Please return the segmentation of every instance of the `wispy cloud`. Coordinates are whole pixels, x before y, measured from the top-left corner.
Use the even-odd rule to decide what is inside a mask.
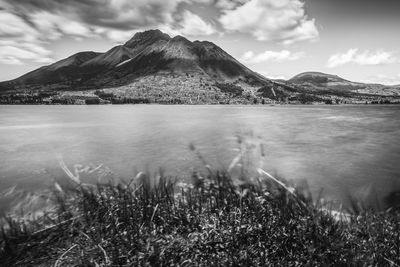
[[[258,54],[256,54],[252,51],[246,51],[241,58],[242,61],[246,63],[256,64],[270,61],[279,62],[286,61],[290,61],[297,60],[303,57],[304,57],[305,53],[303,52],[293,52],[286,50],[283,50],[279,51],[266,51],[262,53]]]
[[[377,75],[368,77],[361,82],[369,83],[372,83],[388,85],[400,85],[400,73],[396,75],[377,74],[379,75]]]
[[[266,74],[268,75],[263,75],[266,77],[273,80],[285,80],[287,79],[286,76],[282,75],[272,75]]]
[[[1,47],[0,61],[9,64],[20,64],[24,61],[49,62],[53,59],[51,52],[47,49],[52,42],[66,37],[82,40],[88,38],[106,38],[117,43],[126,42],[135,32],[155,28],[160,29],[172,35],[181,34],[187,36],[202,36],[220,33],[239,32],[252,35],[258,40],[267,40],[288,44],[303,40],[315,40],[319,35],[313,19],[309,19],[305,13],[304,4],[301,0],[163,0],[117,0],[113,1],[95,0],[48,0],[44,1],[32,0],[0,0],[0,40],[9,42]],[[274,60],[284,60],[285,55],[271,54],[255,55],[253,61]],[[213,11],[211,16],[196,12],[196,5],[205,6]],[[289,55],[288,60],[292,57],[297,55]]]
[[[368,50],[361,52],[356,48],[353,48],[344,53],[338,53],[331,56],[328,60],[327,67],[332,68],[347,64],[352,63],[360,65],[377,65],[388,64],[396,62],[397,60],[393,52],[388,52],[383,50],[379,50],[374,52],[368,51]]]
[[[277,41],[286,44],[291,44],[295,42],[307,40],[316,40],[319,35],[314,19],[309,19],[305,13],[303,1],[297,0],[285,0],[281,1],[273,0],[249,0],[243,5],[238,6],[232,10],[225,10],[219,21],[226,30],[231,31],[235,31],[245,33],[249,33],[254,36],[257,40],[264,41]]]
[[[22,1],[8,0],[2,0],[4,3],[2,8],[11,14],[15,14],[30,23],[32,27],[44,33],[50,39],[57,39],[65,35],[86,38],[100,33],[105,37],[111,36],[116,37],[115,33],[128,32],[156,28],[165,28],[172,29],[187,35],[207,35],[216,32],[212,25],[204,21],[199,15],[182,8],[178,8],[181,4],[191,2],[187,0],[118,0],[114,1],[92,0],[50,0],[46,1],[26,0]],[[208,5],[213,1],[200,0],[196,0]]]
[[[250,0],[217,0],[215,3],[217,7],[223,10],[228,10],[237,8],[237,7],[242,5],[249,1]]]
[[[94,26],[118,29],[124,29],[128,30],[134,28],[151,27],[155,27],[161,24],[169,23],[174,20],[173,16],[178,6],[184,0],[170,0],[166,1],[156,0],[117,0],[113,1],[95,0],[49,0],[45,1],[29,0],[18,1],[12,0],[1,0],[7,5],[7,9],[12,11],[17,14],[25,15],[29,20],[31,15],[40,12],[46,12],[63,16],[73,21],[77,21],[89,26]]]
[[[20,65],[26,60],[41,63],[48,63],[54,60],[51,58],[52,52],[45,48],[45,44],[41,37],[41,33],[20,17],[4,10],[0,10],[0,62],[5,64]]]
[[[185,10],[182,15],[182,20],[180,23],[180,27],[179,31],[186,35],[210,35],[216,33],[216,30],[214,26],[209,23],[205,21],[199,16],[189,11]]]
[[[180,4],[187,2],[187,0],[120,0],[114,1],[92,0],[50,0],[46,1],[26,0],[21,1],[9,0],[0,0],[0,7],[0,53],[0,62],[7,64],[22,64],[27,61],[46,63],[53,61],[52,54],[46,47],[52,42],[67,36],[79,40],[98,37],[108,39],[118,43],[127,41],[135,32],[153,28],[158,28],[171,34],[198,35],[209,35],[216,32],[214,25],[207,22],[200,16],[184,9],[178,9]],[[206,0],[196,0],[209,4]]]
[[[0,41],[0,62],[5,64],[16,65],[22,65],[24,60],[28,60],[39,63],[49,63],[54,61],[51,57],[52,52],[46,49],[39,45],[35,44],[20,43],[12,41]]]

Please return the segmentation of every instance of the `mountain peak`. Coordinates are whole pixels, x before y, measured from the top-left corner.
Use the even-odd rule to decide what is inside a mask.
[[[172,38],[169,35],[164,33],[157,29],[155,30],[148,30],[143,32],[139,32],[134,35],[129,41],[124,44],[125,47],[132,48],[139,45],[149,45],[157,41],[162,40],[168,41]]]
[[[170,39],[169,35],[168,35],[164,33],[158,29],[150,29],[152,30],[148,30],[141,32],[137,32],[134,36],[133,38],[140,38],[154,36],[168,36]]]
[[[331,74],[321,73],[323,72],[312,71],[308,71],[310,72],[304,72],[299,74],[292,78],[301,77],[307,76],[322,77],[333,77],[338,78],[339,76]]]
[[[215,47],[217,46],[213,43],[209,41],[201,41],[197,40],[193,42],[194,44],[204,46],[211,47]]]
[[[170,40],[173,42],[178,42],[187,43],[191,43],[189,40],[184,37],[180,35],[178,35],[174,37]]]

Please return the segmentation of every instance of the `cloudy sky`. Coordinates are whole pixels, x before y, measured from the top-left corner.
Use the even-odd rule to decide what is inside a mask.
[[[31,70],[51,63],[81,51],[96,51],[103,52],[128,40],[135,32],[157,28],[173,36],[180,34],[191,40],[208,40],[214,42],[253,70],[272,78],[288,78],[305,71],[320,71],[338,75],[354,81],[375,82],[390,84],[400,84],[400,0],[0,0],[0,81],[15,78]]]

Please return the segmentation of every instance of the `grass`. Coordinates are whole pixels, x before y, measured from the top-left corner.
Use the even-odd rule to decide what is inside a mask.
[[[216,171],[211,169],[205,159],[198,155],[207,167],[206,174],[193,173],[191,184],[178,183],[161,172],[156,178],[140,172],[129,181],[116,184],[99,184],[95,186],[83,184],[78,181],[76,186],[69,188],[58,186],[52,197],[56,210],[34,220],[26,221],[8,218],[7,223],[2,229],[0,240],[0,261],[3,266],[194,266],[304,266],[400,266],[400,211],[395,207],[383,212],[360,210],[355,214],[338,217],[318,201],[313,200],[305,190],[288,186],[285,181],[279,180],[260,169],[259,174],[251,179],[242,175],[249,175],[243,171],[239,177],[235,177],[228,171]]]

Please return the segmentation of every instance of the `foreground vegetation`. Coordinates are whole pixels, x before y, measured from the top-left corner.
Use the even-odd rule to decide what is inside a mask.
[[[9,218],[7,227],[2,228],[0,262],[5,266],[125,266],[148,265],[154,266],[177,265],[186,266],[245,265],[266,266],[289,265],[296,266],[303,265],[322,266],[329,265],[400,266],[400,211],[393,209],[382,213],[364,211],[356,216],[333,216],[305,194],[270,179],[261,179],[258,183],[234,182],[227,173],[209,171],[207,176],[193,175],[193,185],[178,185],[161,175],[152,185],[146,174],[139,173],[134,182],[114,184],[103,184],[96,186],[81,185],[73,189],[61,189],[54,196],[57,206],[57,212],[31,222],[19,222]]]
[[[214,171],[194,146],[190,147],[205,166],[205,175],[194,171],[191,184],[178,182],[160,172],[156,177],[141,172],[128,181],[100,183],[96,186],[82,183],[78,173],[71,172],[61,158],[60,165],[70,179],[72,186],[56,184],[54,192],[48,196],[52,205],[43,215],[32,219],[7,216],[0,232],[0,266],[227,266],[400,266],[400,210],[394,206],[386,211],[374,211],[353,200],[347,212],[338,209],[334,210],[320,199],[313,200],[307,186],[292,186],[264,171],[260,166],[254,174],[242,166],[256,165],[254,160],[247,160],[254,146],[238,137],[240,151],[226,171]],[[99,168],[86,168],[82,169],[92,173]],[[260,155],[264,156],[264,148],[260,144]]]

